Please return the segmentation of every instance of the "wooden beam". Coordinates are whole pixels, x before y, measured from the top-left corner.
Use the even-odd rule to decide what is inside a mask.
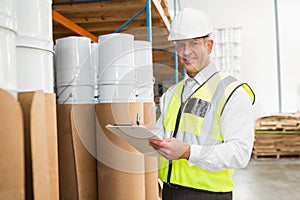
[[[71,21],[56,11],[54,10],[52,10],[52,14],[53,20],[61,24],[69,29],[82,36],[89,37],[93,42],[97,42],[98,40],[98,38],[94,35],[84,29]]]
[[[167,17],[165,12],[160,3],[158,0],[152,0],[152,2],[156,9],[160,15],[163,22],[165,26],[168,30],[169,32],[170,28],[170,23]]]
[[[112,33],[119,27],[124,23],[122,22],[114,22],[116,23],[108,22],[104,22],[100,23],[88,23],[78,24],[78,26],[82,27],[82,28],[91,33],[98,32],[108,32]],[[133,30],[138,29],[145,27],[146,27],[146,21],[144,20],[134,20],[122,29],[122,32],[129,30]],[[54,34],[71,32],[67,30],[60,25],[55,23],[54,25],[53,23]],[[152,25],[158,27],[159,25],[162,26],[160,22],[156,22]]]
[[[53,5],[53,8],[57,11],[63,13],[69,13],[84,12],[109,11],[113,11],[116,9],[118,10],[123,9],[127,9],[125,10],[132,9],[139,11],[138,10],[142,9],[145,5],[146,4],[141,1],[124,1],[120,2],[116,1],[106,1],[108,2],[89,3],[83,4],[63,5]]]
[[[123,22],[131,18],[137,12],[125,12],[107,13],[109,12],[103,13],[96,12],[92,12],[90,13],[84,13],[68,14],[64,14],[65,18],[66,17],[75,23],[90,23],[113,22],[111,23],[118,22]],[[136,18],[137,19],[141,19],[145,20],[145,15],[143,12],[141,15]]]
[[[127,12],[121,11],[118,11],[114,12],[93,12],[85,13],[87,12],[77,13],[67,14],[60,12],[64,16],[72,21],[77,24],[80,23],[90,23],[97,22],[95,23],[102,22],[113,22],[111,23],[118,22],[122,21],[120,22],[126,21],[132,17],[133,15],[137,13],[137,11],[125,11]],[[137,16],[136,20],[141,19],[145,20],[146,18],[146,13],[144,12]],[[152,20],[155,21],[155,20],[160,22],[161,24],[161,17],[156,14],[157,15],[152,15]]]

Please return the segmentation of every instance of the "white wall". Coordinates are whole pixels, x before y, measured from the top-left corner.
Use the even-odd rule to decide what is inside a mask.
[[[300,6],[300,0],[278,0],[278,9],[279,25],[280,53],[281,65],[282,99],[282,107],[283,111],[288,112],[294,112],[300,108],[299,101],[300,93],[300,56],[299,52],[300,42],[300,25],[298,21],[300,18],[300,12],[299,14]]]
[[[193,7],[202,10],[211,18],[213,25],[217,28],[242,26],[242,38],[241,79],[249,83],[253,89],[256,95],[256,102],[254,107],[255,111],[255,117],[267,114],[279,112],[278,82],[277,67],[276,38],[274,0],[225,0],[212,0],[208,1],[204,0],[181,0],[181,7]],[[300,1],[294,0],[279,0],[280,36],[281,55],[282,97],[282,112],[297,112],[297,90],[300,86],[300,81],[299,77],[300,67],[297,67],[298,60],[296,60],[299,50],[295,48],[300,47],[300,40],[296,37],[300,35],[300,29],[295,20],[300,18],[300,14],[296,12],[300,10]],[[294,30],[297,25],[299,30]]]

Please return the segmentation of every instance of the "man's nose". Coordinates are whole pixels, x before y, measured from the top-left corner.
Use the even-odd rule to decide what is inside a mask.
[[[191,48],[187,43],[184,48],[183,53],[185,55],[189,55],[191,52]]]

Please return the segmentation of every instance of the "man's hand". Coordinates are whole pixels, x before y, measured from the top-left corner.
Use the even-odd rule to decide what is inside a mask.
[[[184,143],[174,138],[166,138],[161,141],[154,139],[149,139],[149,145],[151,146],[163,156],[169,160],[174,160],[182,158],[189,159],[190,153],[190,145],[186,143]]]

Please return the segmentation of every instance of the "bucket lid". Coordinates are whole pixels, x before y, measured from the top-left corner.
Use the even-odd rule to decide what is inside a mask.
[[[106,34],[98,36],[99,44],[103,43],[105,40],[110,39],[116,37],[125,37],[130,38],[133,42],[134,40],[134,35],[125,33],[109,33],[111,34]],[[101,48],[101,45],[100,46]]]

